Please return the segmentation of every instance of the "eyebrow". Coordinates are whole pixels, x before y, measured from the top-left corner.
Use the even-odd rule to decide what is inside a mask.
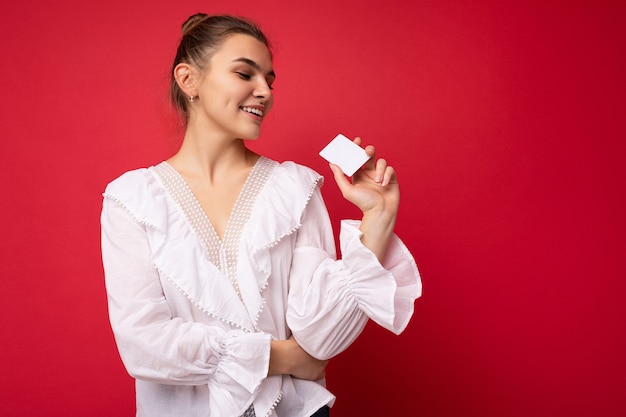
[[[251,59],[243,57],[241,57],[234,60],[232,61],[235,62],[241,62],[246,64],[250,66],[256,70],[262,73],[262,69],[260,65],[256,62]],[[273,70],[269,72],[268,71],[267,75],[276,78],[276,74]]]

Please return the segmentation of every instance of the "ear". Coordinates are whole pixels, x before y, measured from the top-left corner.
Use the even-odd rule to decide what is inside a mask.
[[[188,96],[197,96],[196,86],[198,79],[197,75],[197,71],[190,65],[186,63],[179,63],[174,69],[174,76],[177,83],[180,89]]]

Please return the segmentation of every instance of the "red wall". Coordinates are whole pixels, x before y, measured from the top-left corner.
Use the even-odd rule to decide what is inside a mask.
[[[398,338],[370,324],[359,341],[329,365],[329,386],[339,396],[333,416],[626,416],[625,202],[625,7],[616,1],[372,1],[260,1],[73,1],[3,2],[0,15],[2,95],[0,111],[2,146],[0,185],[1,329],[0,416],[131,416],[134,411],[134,388],[118,357],[108,322],[99,244],[99,213],[104,185],[125,170],[157,163],[175,151],[180,135],[170,117],[166,100],[167,76],[182,21],[196,11],[239,13],[258,20],[276,44],[276,105],[256,149],[271,157],[304,162],[328,176],[325,192],[334,222],[357,213],[341,200],[327,168],[316,152],[339,131],[375,144],[399,171],[403,202],[397,231],[412,250],[423,273],[424,295],[406,332]]]

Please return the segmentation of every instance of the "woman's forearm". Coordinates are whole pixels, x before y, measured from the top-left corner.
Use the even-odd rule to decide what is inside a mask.
[[[381,263],[385,255],[388,245],[393,233],[396,221],[396,212],[390,213],[369,211],[364,214],[359,228],[362,233],[361,240],[364,246],[373,252]]]
[[[284,374],[288,374],[300,379],[313,380],[318,380],[324,377],[325,373],[325,368],[328,361],[316,359],[307,353],[301,348],[293,337],[286,340],[275,340],[271,341],[270,350],[270,359],[268,372],[268,376]]]

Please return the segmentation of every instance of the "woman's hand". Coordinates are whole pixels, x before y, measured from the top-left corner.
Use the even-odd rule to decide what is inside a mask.
[[[361,169],[356,172],[352,178],[352,182],[346,177],[338,166],[334,164],[330,164],[335,179],[344,197],[349,201],[356,205],[364,214],[369,211],[382,212],[395,216],[397,212],[399,203],[399,188],[394,169],[388,165],[386,159],[380,159],[376,160],[375,150],[374,146],[370,145],[364,149],[370,158]],[[361,140],[359,136],[352,141],[359,146],[361,144]]]
[[[354,174],[351,181],[346,177],[338,166],[333,164],[330,165],[337,183],[344,198],[357,206],[364,213],[360,229],[363,233],[362,240],[363,244],[375,253],[379,260],[383,258],[396,221],[400,198],[399,187],[394,168],[388,165],[385,159],[376,159],[374,146],[368,145],[364,151],[371,157],[361,169]],[[357,145],[361,145],[361,140],[358,136],[354,141]]]
[[[282,374],[289,374],[296,378],[308,380],[319,380],[325,376],[325,370],[328,360],[319,360],[313,357],[303,350],[292,336],[287,340],[276,340],[271,342],[270,360],[268,376]]]

